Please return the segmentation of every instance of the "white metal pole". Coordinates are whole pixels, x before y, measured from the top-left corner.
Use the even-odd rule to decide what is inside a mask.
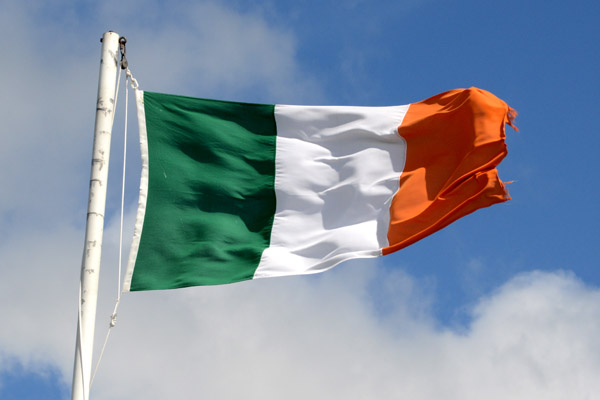
[[[114,111],[116,78],[118,70],[119,34],[112,32],[108,32],[103,35],[102,44],[93,150],[85,240],[81,271],[80,304],[74,365],[72,392],[72,400],[89,400],[89,395],[98,290],[106,195],[111,136]]]

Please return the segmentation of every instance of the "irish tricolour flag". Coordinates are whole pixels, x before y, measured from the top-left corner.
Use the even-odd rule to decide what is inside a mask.
[[[508,200],[508,196],[495,168],[506,154],[504,128],[511,120],[513,111],[501,100],[485,90],[471,88],[446,92],[418,103],[400,106],[378,107],[265,105],[210,100],[138,91],[137,95],[142,154],[142,175],[137,222],[125,282],[125,290],[148,290],[231,283],[251,279],[322,272],[348,259],[380,256],[393,252],[413,243],[477,209]]]

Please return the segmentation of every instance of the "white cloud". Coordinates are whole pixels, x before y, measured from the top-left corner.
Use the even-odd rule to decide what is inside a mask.
[[[131,68],[144,89],[207,97],[215,97],[268,102],[314,100],[322,97],[313,79],[304,75],[297,65],[293,34],[282,29],[270,27],[260,15],[239,14],[214,2],[193,3],[189,2],[168,3],[129,2],[126,8],[119,2],[75,6],[70,2],[57,2],[54,7],[40,3],[40,9],[9,0],[0,18],[0,33],[13,39],[0,42],[0,51],[11,58],[0,65],[0,74],[5,77],[0,95],[0,117],[3,122],[0,155],[0,185],[6,195],[0,197],[0,220],[41,223],[42,219],[51,226],[58,219],[76,221],[73,211],[85,206],[85,201],[73,193],[85,193],[88,177],[100,48],[99,39],[107,25],[129,38],[128,54]]]
[[[383,272],[372,266],[357,265],[340,269],[316,279],[295,278],[253,282],[222,287],[128,295],[122,313],[122,321],[95,387],[100,398],[138,398],[153,399],[199,395],[210,398],[291,398],[348,398],[475,399],[588,398],[599,390],[600,354],[597,338],[600,333],[600,290],[585,286],[573,276],[560,273],[530,273],[517,277],[477,305],[471,327],[464,333],[438,329],[401,303],[384,319],[378,318],[369,304],[368,283]],[[397,287],[399,291],[409,290],[411,279],[397,272],[385,277],[406,283]]]
[[[73,251],[82,244],[81,232],[73,229],[60,228],[51,232],[39,232],[31,231],[4,241],[0,247],[1,260],[0,299],[0,308],[3,320],[3,327],[0,331],[0,372],[10,366],[8,360],[17,361],[34,372],[40,372],[51,366],[55,366],[66,372],[71,366],[66,355],[71,354],[75,336],[75,322],[77,302],[78,269],[81,259],[81,252]]]
[[[247,101],[261,101],[273,103],[285,101],[317,101],[323,98],[315,79],[304,75],[295,60],[296,47],[294,35],[282,26],[271,26],[260,13],[239,13],[215,1],[201,2],[175,1],[166,3],[133,1],[123,8],[120,1],[103,2],[99,12],[115,26],[114,30],[128,37],[131,67],[145,90],[166,91],[204,97],[216,97],[237,100],[241,96]]]
[[[370,262],[346,265],[319,276],[272,279],[224,286],[126,294],[122,301],[119,318],[92,392],[99,399],[158,399],[197,396],[225,399],[262,399],[347,398],[476,399],[587,398],[599,390],[600,349],[596,339],[600,333],[600,289],[587,287],[570,274],[533,272],[519,276],[476,304],[471,325],[461,333],[435,326],[414,287],[414,282],[400,271],[387,272]],[[18,256],[29,274],[6,273],[0,284],[1,301],[4,316],[10,328],[0,335],[0,348],[35,372],[56,365],[69,383],[72,363],[76,282],[71,271],[57,262],[65,251],[59,243],[78,242],[75,232],[64,232],[48,239],[33,238],[41,252],[22,256],[29,240],[10,243],[9,262]],[[101,286],[102,303],[99,309],[96,357],[106,328],[114,297],[113,274],[114,257],[105,257],[104,280]],[[393,281],[396,291],[385,295],[398,300],[382,316],[373,308],[371,286],[374,281]],[[105,249],[114,253],[114,240],[106,241]],[[115,225],[107,229],[108,237],[115,238]]]

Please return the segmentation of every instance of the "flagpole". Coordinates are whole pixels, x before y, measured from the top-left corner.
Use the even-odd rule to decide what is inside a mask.
[[[85,240],[81,271],[80,296],[79,313],[73,375],[72,394],[72,400],[89,400],[90,383],[99,277],[106,196],[108,168],[114,111],[116,79],[118,68],[119,40],[120,36],[114,32],[106,32],[102,38],[101,61],[99,78],[92,161]]]

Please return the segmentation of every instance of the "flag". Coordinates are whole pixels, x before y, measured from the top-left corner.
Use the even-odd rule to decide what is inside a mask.
[[[515,113],[506,103],[484,90],[472,88],[448,91],[420,102],[401,106],[376,107],[265,105],[202,99],[140,91],[137,96],[142,162],[140,197],[134,236],[124,284],[124,291],[163,289],[231,283],[251,279],[322,272],[348,259],[381,256],[402,249],[477,209],[508,200],[509,196],[495,168],[506,155],[505,124],[511,124]]]

